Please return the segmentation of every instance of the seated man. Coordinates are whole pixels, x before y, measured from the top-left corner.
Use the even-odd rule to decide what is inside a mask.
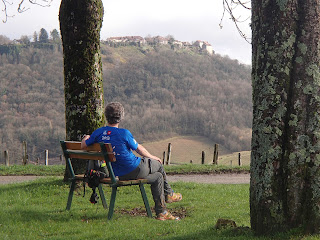
[[[172,215],[166,208],[166,203],[176,202],[182,200],[182,195],[179,193],[174,193],[172,189],[167,181],[165,172],[160,158],[152,155],[141,145],[136,142],[129,130],[125,129],[119,128],[119,124],[124,115],[124,108],[120,103],[115,102],[107,105],[105,109],[105,114],[108,124],[106,127],[102,127],[96,130],[91,135],[87,135],[82,139],[81,147],[85,148],[90,145],[101,142],[107,143],[111,143],[116,157],[116,162],[112,162],[112,166],[115,174],[121,180],[125,180],[143,178],[148,179],[148,181],[151,185],[151,190],[155,205],[155,210],[158,220],[180,220],[179,218]],[[142,158],[138,157],[133,154],[132,150],[136,151]]]

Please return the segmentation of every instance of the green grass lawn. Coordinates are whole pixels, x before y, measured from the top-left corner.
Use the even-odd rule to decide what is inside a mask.
[[[50,177],[31,182],[5,185],[0,186],[0,200],[1,204],[0,217],[0,239],[118,239],[218,239],[230,235],[230,231],[216,231],[214,226],[218,218],[226,218],[234,220],[238,226],[249,226],[249,220],[248,185],[218,185],[187,183],[172,183],[173,188],[183,194],[183,201],[176,203],[168,204],[168,208],[173,212],[177,212],[182,218],[180,222],[167,221],[163,222],[140,215],[146,212],[137,186],[120,188],[117,198],[114,217],[111,222],[107,220],[107,211],[102,206],[101,202],[93,206],[89,201],[91,189],[87,188],[86,196],[83,198],[83,189],[79,188],[73,199],[71,211],[65,211],[68,192],[68,185],[63,183],[61,177]],[[236,239],[247,239],[252,237],[250,231],[239,234]],[[154,205],[148,185],[146,188],[151,205]],[[134,216],[129,213],[137,207],[139,213]],[[107,197],[110,198],[110,188],[104,187]]]
[[[47,166],[43,165],[32,165],[29,164],[25,165],[13,165],[8,167],[4,165],[0,165],[0,176],[9,175],[26,175],[47,176],[60,176],[64,175],[65,165],[51,165]],[[235,173],[244,172],[249,172],[249,166],[233,167],[229,166],[206,164],[203,165],[199,164],[181,164],[177,165],[164,165],[167,174],[175,174],[198,173],[218,173],[231,172]]]
[[[225,185],[184,183],[180,182],[171,184],[175,190],[184,194],[181,202],[168,204],[169,210],[181,216],[182,220],[178,222],[172,221],[160,221],[146,217],[141,197],[137,186],[120,188],[117,198],[114,217],[111,221],[107,221],[107,211],[102,206],[101,201],[94,206],[88,201],[92,190],[87,188],[86,196],[83,198],[83,188],[78,188],[74,196],[70,212],[65,210],[69,186],[62,181],[62,177],[46,177],[35,181],[16,184],[0,185],[0,239],[104,239],[240,239],[319,239],[319,236],[303,237],[296,232],[277,235],[271,238],[259,238],[254,236],[249,228],[250,224],[249,207],[249,184],[235,185]],[[239,228],[231,229],[216,230],[214,226],[219,218],[230,219],[234,220]],[[149,202],[153,205],[149,186],[146,186]],[[108,200],[110,196],[110,188],[103,186]]]

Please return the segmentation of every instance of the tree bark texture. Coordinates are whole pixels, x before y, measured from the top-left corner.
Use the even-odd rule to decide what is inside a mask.
[[[90,134],[96,129],[105,124],[104,113],[102,66],[100,51],[100,31],[102,26],[103,14],[103,5],[101,0],[62,0],[59,13],[60,29],[62,38],[64,59],[64,72],[66,119],[66,140],[80,141],[84,134]],[[73,167],[77,170],[77,165]]]
[[[320,2],[316,0],[252,0],[252,75],[253,97],[253,121],[250,192],[250,211],[252,229],[258,234],[268,234],[302,226],[308,233],[319,232],[320,222],[320,145],[319,141],[320,133],[320,59],[319,55],[320,25]]]

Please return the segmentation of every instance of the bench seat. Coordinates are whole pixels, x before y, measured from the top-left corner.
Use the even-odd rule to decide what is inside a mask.
[[[110,177],[101,179],[98,188],[103,207],[108,208],[102,187],[102,184],[106,184],[112,188],[112,192],[111,194],[108,215],[109,220],[113,217],[114,208],[116,197],[118,187],[138,185],[140,189],[140,191],[147,213],[148,217],[152,217],[152,213],[149,204],[147,196],[143,185],[148,183],[148,179],[119,180],[114,174],[111,163],[116,161],[111,144],[103,143],[97,143],[90,146],[85,150],[81,149],[81,142],[67,141],[60,141],[61,146],[66,160],[66,166],[70,176],[71,176],[70,181],[71,182],[70,187],[67,204],[66,210],[70,210],[74,191],[75,190],[76,182],[83,181],[85,180],[84,173],[80,174],[80,173],[75,174],[72,164],[72,161],[86,161],[91,160],[95,161],[100,160],[104,160],[106,163],[108,172]]]
[[[148,182],[148,180],[146,179],[136,179],[132,180],[117,180],[116,184],[120,186],[133,185],[143,184],[147,184]],[[112,179],[110,178],[104,178],[100,180],[100,183],[107,184],[112,184]],[[83,174],[77,174],[76,176],[75,174],[75,179],[79,181],[83,181],[85,178]]]

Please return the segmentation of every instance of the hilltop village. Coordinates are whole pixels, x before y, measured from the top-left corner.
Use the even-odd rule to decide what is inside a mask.
[[[131,45],[141,47],[151,46],[168,45],[172,50],[183,49],[188,49],[202,53],[212,55],[215,53],[210,43],[206,41],[198,40],[192,43],[183,41],[176,40],[170,35],[166,36],[168,37],[156,36],[154,37],[148,36],[144,38],[140,36],[133,36],[111,37],[105,40],[101,40],[101,43],[105,44],[111,47],[127,46]],[[32,46],[36,48],[50,49],[54,49],[58,48],[58,51],[62,51],[61,44],[61,40],[58,31],[55,29],[50,32],[50,39],[46,30],[42,28],[39,34],[35,32],[33,37],[33,41],[31,41],[31,37],[23,36],[19,39],[11,40],[5,36],[0,35],[0,55],[5,54],[18,55],[21,47]]]
[[[206,53],[210,55],[214,55],[214,51],[211,45],[206,41],[197,40],[191,44],[192,43],[178,41],[171,37],[163,37],[159,36],[153,37],[146,37],[144,38],[140,36],[124,36],[122,37],[113,37],[107,38],[107,40],[102,42],[111,46],[115,46],[134,45],[142,47],[144,45],[170,45],[172,49],[187,48],[192,48]]]

